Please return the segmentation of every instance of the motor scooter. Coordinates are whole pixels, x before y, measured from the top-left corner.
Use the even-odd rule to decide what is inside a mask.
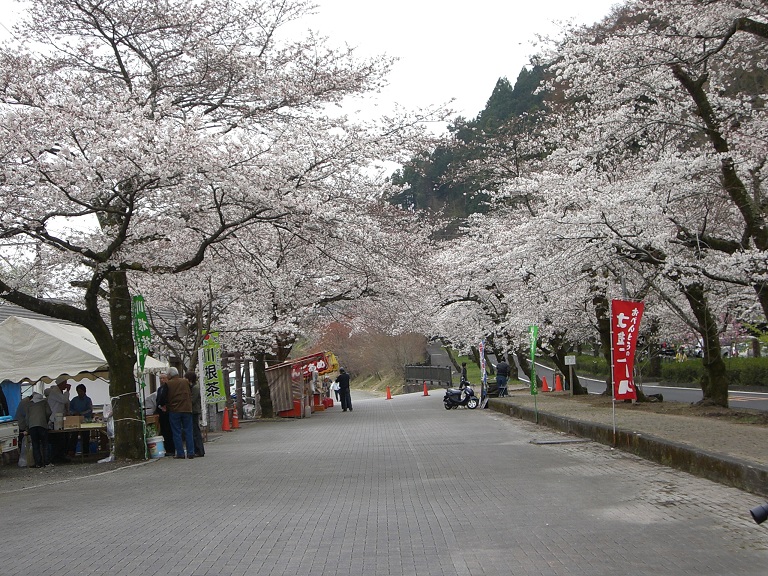
[[[475,409],[479,405],[479,401],[468,381],[462,379],[459,388],[447,388],[444,398],[444,405],[447,410],[454,409],[460,406],[463,406],[471,409]]]

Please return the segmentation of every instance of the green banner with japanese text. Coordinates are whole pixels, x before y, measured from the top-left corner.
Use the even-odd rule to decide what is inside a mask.
[[[218,332],[210,332],[204,335],[201,347],[198,353],[199,366],[201,377],[201,385],[205,393],[206,404],[211,404],[226,401],[226,392],[221,365],[221,350]]]
[[[132,298],[132,310],[134,333],[134,339],[137,350],[139,372],[144,372],[146,357],[148,356],[151,343],[151,333],[146,312],[145,301],[142,295],[137,295]],[[143,379],[141,379],[141,388],[145,385]]]
[[[530,383],[531,395],[537,395],[538,391],[537,386],[535,364],[535,354],[537,346],[538,334],[538,326],[532,324],[529,328],[530,360],[531,364],[530,371],[531,372],[530,379]]]

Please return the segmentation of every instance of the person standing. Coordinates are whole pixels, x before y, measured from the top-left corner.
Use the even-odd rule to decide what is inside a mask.
[[[174,459],[185,458],[184,443],[186,441],[186,458],[193,459],[195,450],[194,441],[192,410],[191,387],[189,380],[180,377],[178,371],[175,367],[170,367],[168,371],[167,388],[168,392],[167,409],[171,426],[175,451]],[[182,430],[185,438],[182,441]]]
[[[48,457],[47,447],[48,443],[48,425],[52,412],[49,404],[41,393],[34,392],[31,397],[24,415],[24,426],[32,445],[32,450],[35,468],[41,468],[50,464]]]
[[[466,362],[462,362],[461,367],[461,374],[460,381],[462,382],[466,382],[467,380],[467,366]]]
[[[341,398],[341,403],[342,411],[346,412],[347,410],[352,411],[350,388],[350,378],[343,367],[339,369],[339,374],[335,381],[338,385]]]
[[[70,395],[71,386],[66,376],[61,375],[56,379],[55,384],[45,390],[45,394],[51,411],[50,417],[50,421],[55,429],[57,416],[63,419],[69,413]],[[66,454],[68,433],[56,432],[51,435],[51,462],[56,463],[66,463],[71,461]]]
[[[337,380],[333,382],[331,386],[333,391],[334,392],[336,401],[339,402],[340,400],[340,389],[338,381]]]
[[[195,371],[189,371],[184,374],[186,378],[190,383],[191,387],[192,413],[192,420],[194,439],[194,456],[205,457],[204,443],[200,426],[200,420],[202,413],[202,401],[200,387]]]
[[[69,408],[70,415],[78,415],[82,416],[84,421],[90,421],[93,417],[93,405],[92,401],[86,394],[86,388],[84,384],[80,383],[76,387],[77,396],[70,401]],[[84,455],[89,453],[90,439],[90,431],[85,430],[69,434],[69,448],[70,456],[74,455],[78,437],[81,442],[81,452]]]
[[[175,449],[173,436],[168,409],[168,373],[164,372],[160,374],[160,385],[157,390],[155,399],[156,407],[155,413],[159,415],[160,433],[164,439],[164,446],[167,454],[171,454]]]
[[[20,451],[22,448],[23,439],[27,430],[25,422],[26,420],[28,407],[31,401],[31,396],[29,396],[21,399],[18,405],[13,419],[19,424],[19,431],[18,443]],[[32,440],[29,438],[28,442]]]
[[[508,395],[508,388],[507,388],[510,372],[510,366],[503,357],[496,367],[496,378],[498,393],[499,397],[503,397]]]

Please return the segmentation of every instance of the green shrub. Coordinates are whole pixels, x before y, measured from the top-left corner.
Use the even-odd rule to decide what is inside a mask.
[[[670,361],[662,363],[661,368],[661,381],[665,382],[681,384],[698,384],[704,372],[701,359],[693,358],[682,362]]]
[[[729,386],[768,386],[768,358],[725,358],[725,363],[729,382]],[[665,362],[662,366],[662,381],[681,384],[699,384],[704,373],[702,359],[695,358],[682,362]]]
[[[724,359],[728,373],[729,386],[763,386],[768,387],[768,356],[759,358],[728,358]],[[699,385],[704,372],[701,358],[690,358],[684,362],[668,361],[662,362],[660,380],[665,383]],[[601,357],[596,357],[589,355],[579,355],[577,359],[576,369],[578,374],[600,378],[606,377],[609,373],[609,364]],[[638,375],[647,373],[647,360],[636,362],[636,368]]]
[[[602,356],[580,355],[576,357],[576,364],[575,369],[578,374],[595,376],[600,377],[604,377],[608,375],[610,369],[608,364]]]
[[[768,358],[731,358],[725,360],[726,365],[729,375],[731,385],[750,386],[768,386]]]

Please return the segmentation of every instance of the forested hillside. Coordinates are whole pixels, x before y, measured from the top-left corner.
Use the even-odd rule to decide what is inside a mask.
[[[449,128],[453,141],[450,146],[439,147],[430,153],[426,151],[417,157],[392,176],[393,183],[405,189],[390,199],[393,204],[441,213],[454,222],[460,222],[470,214],[487,210],[488,196],[481,190],[494,190],[494,183],[483,175],[466,169],[474,160],[481,158],[486,154],[485,145],[489,138],[496,135],[499,130],[509,129],[510,119],[539,111],[542,106],[542,96],[534,93],[543,77],[543,70],[538,67],[522,69],[513,87],[506,77],[499,79],[484,109],[472,120],[458,118]]]

